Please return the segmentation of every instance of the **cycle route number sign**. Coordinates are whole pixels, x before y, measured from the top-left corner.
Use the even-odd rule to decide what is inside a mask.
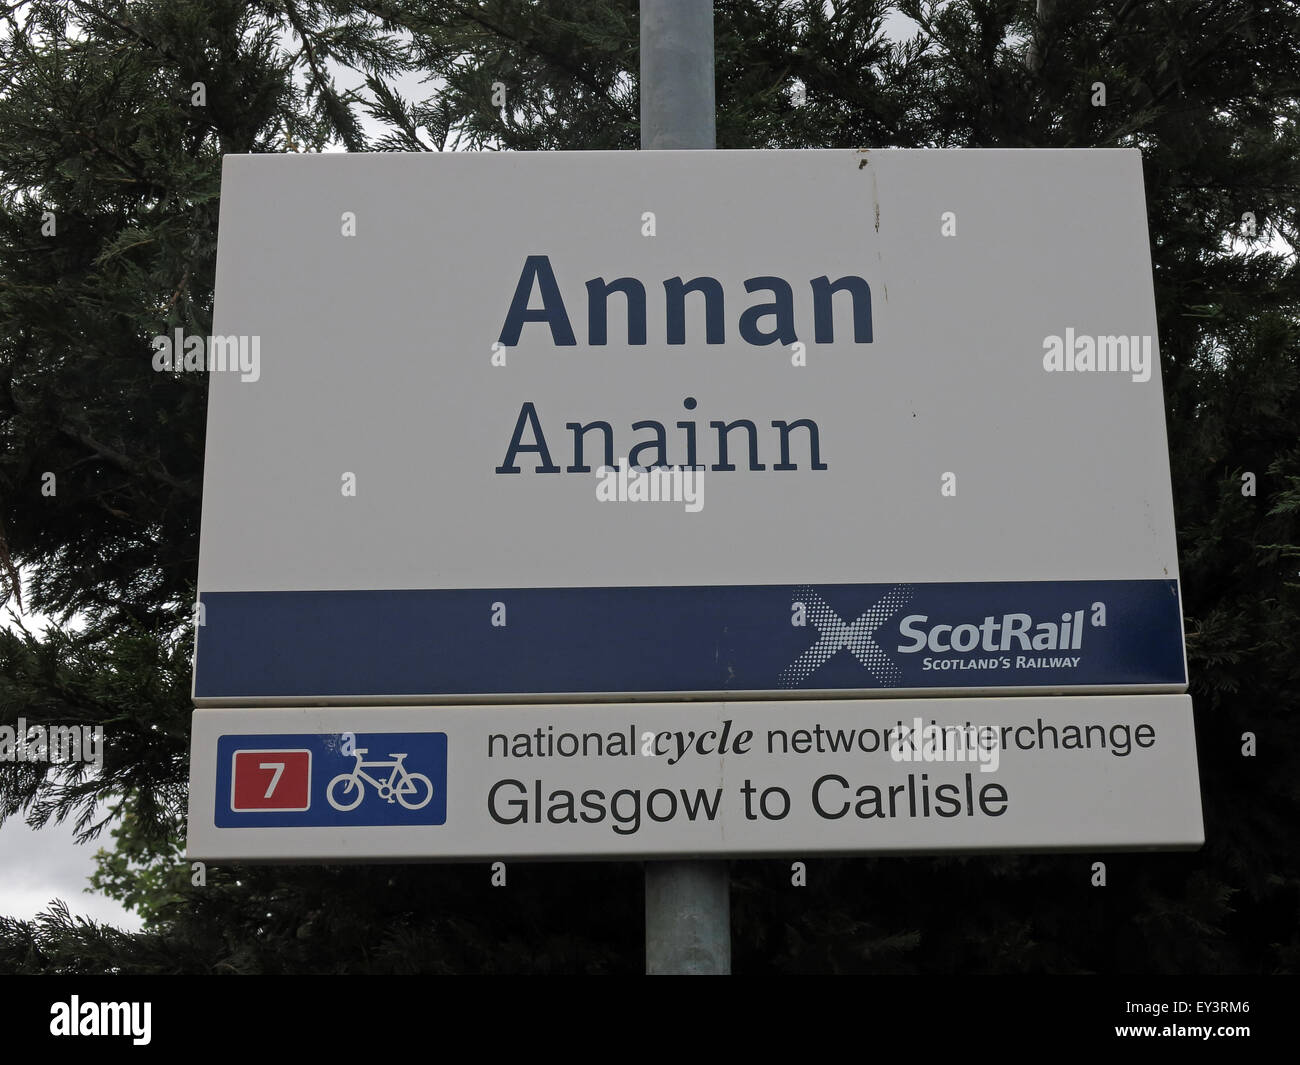
[[[446,822],[447,778],[447,736],[440,732],[388,733],[344,733],[329,735],[221,735],[216,748],[217,773],[215,823],[217,828],[441,825]]]

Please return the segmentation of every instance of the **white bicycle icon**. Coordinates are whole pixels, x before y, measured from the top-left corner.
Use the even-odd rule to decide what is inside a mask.
[[[368,749],[356,748],[353,752],[357,762],[350,773],[342,773],[331,780],[327,789],[327,798],[331,806],[342,812],[352,810],[363,801],[365,793],[364,783],[368,783],[376,789],[379,797],[391,804],[395,800],[407,809],[418,810],[428,804],[433,796],[433,784],[424,774],[407,772],[403,765],[407,753],[389,753],[389,761],[363,761],[362,756],[368,753]],[[365,770],[392,768],[385,780],[372,775]]]

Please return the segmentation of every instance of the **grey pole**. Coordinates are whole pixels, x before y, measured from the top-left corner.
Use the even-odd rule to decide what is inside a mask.
[[[640,101],[642,149],[712,149],[716,147],[713,14],[712,0],[640,0]],[[647,974],[729,974],[731,966],[729,875],[726,861],[666,861],[645,863],[645,934]]]
[[[715,149],[714,46],[712,0],[640,0],[640,104],[642,149]]]
[[[645,863],[645,933],[647,974],[728,975],[731,967],[729,873],[726,861],[663,861]]]

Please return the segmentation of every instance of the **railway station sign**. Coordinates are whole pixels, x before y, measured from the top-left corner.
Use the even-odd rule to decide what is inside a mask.
[[[1059,692],[1184,692],[1187,680],[1141,161],[1137,150],[787,151],[261,155],[227,157],[223,180],[203,507],[194,699],[202,706]]]

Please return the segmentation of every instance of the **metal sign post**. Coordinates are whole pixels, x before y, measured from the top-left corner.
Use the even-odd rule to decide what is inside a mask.
[[[640,0],[640,96],[642,149],[715,149],[715,112],[713,0]],[[648,862],[645,868],[645,919],[646,973],[651,974],[730,974],[730,934],[729,875],[727,862],[668,862]]]

